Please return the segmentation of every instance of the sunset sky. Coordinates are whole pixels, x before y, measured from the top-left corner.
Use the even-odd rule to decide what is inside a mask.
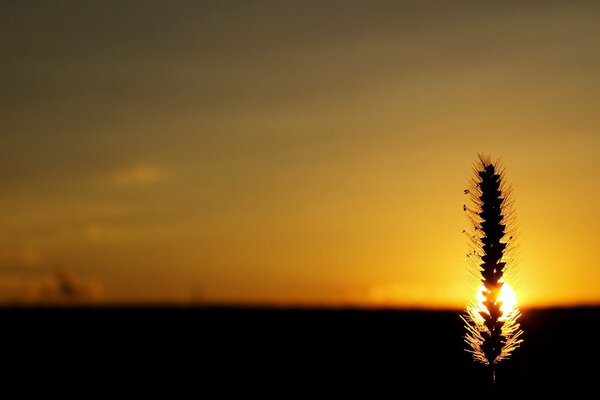
[[[478,152],[501,157],[514,192],[521,251],[514,286],[522,306],[599,303],[600,185],[600,3],[593,1],[414,2],[410,1],[338,1],[113,1],[3,2],[0,14],[0,188],[0,302],[43,301],[60,290],[57,276],[67,275],[71,282],[99,302],[195,302],[388,305],[430,307],[461,307],[468,296],[467,242],[462,232],[467,223],[463,210],[465,188]]]

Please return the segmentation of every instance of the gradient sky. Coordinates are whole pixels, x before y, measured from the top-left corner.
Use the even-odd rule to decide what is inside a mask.
[[[513,190],[521,243],[516,288],[522,306],[600,302],[599,230],[600,112],[600,3],[593,1],[412,2],[384,1],[208,1],[200,2],[154,1],[40,2],[2,2],[0,17],[0,117],[0,300],[10,301],[42,300],[56,290],[56,274],[63,274],[102,301],[208,301],[461,307],[468,295],[463,191],[479,152],[502,158]]]

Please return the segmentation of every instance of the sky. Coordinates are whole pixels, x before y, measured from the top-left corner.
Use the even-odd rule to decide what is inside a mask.
[[[600,3],[592,1],[401,1],[52,1],[2,2],[0,16],[0,280],[0,303],[42,303],[66,297],[102,303],[154,302],[335,305],[422,307],[461,307],[472,294],[469,289],[464,190],[479,152],[502,160],[514,192],[519,258],[511,276],[521,307],[600,303],[598,176],[600,169]]]

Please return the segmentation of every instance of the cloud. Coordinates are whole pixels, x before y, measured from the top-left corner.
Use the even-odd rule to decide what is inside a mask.
[[[89,305],[98,303],[103,298],[104,290],[102,283],[93,279],[79,277],[69,270],[62,268],[56,271],[54,275],[37,277],[24,282],[23,289],[23,303],[32,306],[70,306]]]
[[[85,226],[84,231],[85,238],[90,242],[95,244],[106,243],[114,242],[118,240],[122,237],[122,233],[120,229],[114,225],[98,224],[93,223]]]
[[[140,186],[151,185],[158,183],[163,180],[164,176],[165,176],[164,171],[157,167],[144,164],[139,164],[131,166],[124,167],[114,172],[113,177],[115,182],[122,185],[136,185]]]
[[[0,274],[0,292],[1,294],[0,301],[2,304],[11,303],[20,303],[23,296],[23,281],[24,279],[22,274],[15,273],[11,271],[2,271]]]
[[[39,265],[42,260],[42,254],[38,249],[31,247],[18,245],[20,246],[4,246],[0,248],[0,267],[5,266],[30,267]]]

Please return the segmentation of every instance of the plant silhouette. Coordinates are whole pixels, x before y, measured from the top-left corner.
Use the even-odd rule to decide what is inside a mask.
[[[510,199],[511,189],[506,185],[503,171],[498,162],[492,162],[490,158],[480,155],[474,167],[474,174],[470,188],[464,191],[470,198],[470,205],[463,205],[471,226],[467,234],[470,238],[471,250],[468,255],[481,283],[476,300],[467,309],[467,313],[463,318],[466,324],[467,333],[465,339],[475,360],[492,367],[492,383],[495,384],[495,364],[507,358],[521,343],[522,331],[518,322],[520,312],[515,304],[509,304],[507,293],[514,294],[504,279],[509,259],[508,251],[513,245],[513,235],[507,234],[507,223],[512,222],[511,209],[512,203]]]

